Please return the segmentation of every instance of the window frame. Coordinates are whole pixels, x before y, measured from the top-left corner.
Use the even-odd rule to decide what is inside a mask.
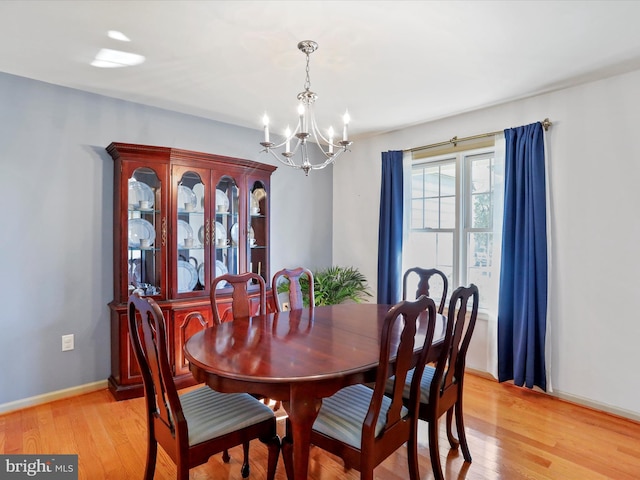
[[[405,218],[406,224],[404,229],[407,237],[411,236],[413,232],[436,233],[452,233],[453,238],[451,275],[448,280],[453,288],[449,288],[449,296],[457,285],[463,285],[468,284],[468,274],[471,261],[468,256],[471,233],[485,233],[494,234],[494,226],[495,205],[492,197],[490,222],[487,227],[472,227],[473,217],[472,166],[474,161],[490,158],[494,168],[495,164],[496,148],[492,141],[491,145],[459,147],[446,152],[435,152],[430,155],[421,154],[418,158],[412,153],[408,167],[410,179],[409,190],[405,196],[405,205],[408,209],[408,214]],[[423,219],[422,226],[414,228],[413,223],[413,211],[414,191],[413,178],[415,170],[429,165],[453,163],[455,167],[455,228],[435,228],[426,226],[423,202]],[[415,266],[427,268],[432,266],[417,264],[406,256],[403,249],[403,271]],[[489,192],[493,193],[495,186],[495,179],[491,174]]]

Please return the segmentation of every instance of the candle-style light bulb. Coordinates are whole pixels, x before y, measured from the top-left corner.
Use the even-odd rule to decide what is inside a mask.
[[[305,122],[304,123],[305,117],[305,108],[304,106],[301,102],[298,107],[299,120],[300,126],[300,132],[302,133],[306,133]]]
[[[343,141],[347,141],[348,139],[348,124],[350,120],[349,114],[347,109],[343,117],[344,124],[343,133]]]
[[[333,153],[333,144],[334,134],[334,130],[332,126],[330,126],[328,131],[329,139],[329,153]]]
[[[269,128],[268,130],[269,119],[266,113],[265,113],[263,117],[264,133],[264,141],[265,143],[269,143]]]
[[[285,151],[287,153],[291,152],[290,151],[290,143],[291,131],[288,125],[285,131],[286,142]]]

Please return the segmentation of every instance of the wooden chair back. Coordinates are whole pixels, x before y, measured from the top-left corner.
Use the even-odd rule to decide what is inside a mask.
[[[428,422],[429,451],[435,480],[444,480],[440,457],[438,442],[438,419],[446,412],[446,421],[447,437],[452,448],[461,447],[465,461],[472,462],[465,432],[463,410],[463,390],[466,356],[477,318],[479,299],[478,288],[472,284],[468,287],[460,286],[453,292],[449,303],[445,336],[441,354],[434,367],[429,367],[433,373],[429,386],[429,403],[420,403],[419,418]],[[458,438],[454,436],[452,428],[454,413]]]
[[[373,392],[362,384],[347,387],[331,398],[346,395],[338,401],[341,406],[344,402],[359,411],[363,409],[367,412],[362,423],[359,449],[348,441],[338,440],[342,436],[340,422],[336,425],[335,436],[313,429],[311,443],[341,457],[346,467],[358,469],[362,474],[361,478],[373,478],[374,468],[405,443],[410,442],[408,458],[410,478],[418,480],[418,466],[416,444],[418,407],[420,395],[420,378],[432,343],[436,320],[436,308],[433,300],[424,295],[414,301],[404,300],[392,307],[386,315],[381,334],[381,346],[375,386]],[[409,371],[415,367],[416,372],[410,387],[411,404],[404,404],[403,395]],[[390,401],[385,395],[385,385],[390,376],[394,379]],[[416,364],[413,352],[421,346],[421,352]],[[417,345],[419,331],[424,334],[421,344]],[[284,455],[289,455],[289,447],[283,447]],[[322,406],[318,417],[323,416]],[[368,406],[362,403],[369,400]],[[330,398],[324,402],[329,404]],[[361,418],[358,413],[354,417]]]
[[[445,336],[442,353],[436,364],[435,379],[441,378],[441,381],[432,381],[430,398],[438,399],[439,409],[443,412],[448,410],[455,402],[457,398],[457,390],[462,383],[466,361],[466,356],[470,341],[474,330],[477,317],[479,298],[478,288],[473,284],[468,287],[460,286],[453,292],[449,303]],[[471,302],[471,312],[467,311]]]
[[[188,480],[190,468],[206,463],[212,454],[224,452],[223,461],[229,462],[228,449],[242,444],[244,453],[242,472],[244,479],[249,473],[249,444],[252,439],[258,438],[268,446],[267,478],[273,480],[280,448],[280,441],[277,435],[275,417],[270,410],[246,394],[223,394],[215,391],[204,385],[179,396],[173,377],[173,372],[169,362],[169,353],[165,320],[162,311],[152,298],[143,298],[136,293],[129,297],[128,306],[129,337],[142,374],[147,416],[148,446],[144,480],[153,480],[159,443],[176,465],[178,480]],[[239,420],[237,412],[229,408],[230,402],[248,416]],[[228,428],[230,418],[238,421],[238,428],[233,430]],[[193,429],[193,438],[190,440],[189,421]],[[254,417],[257,407],[257,411],[260,418]]]
[[[143,386],[150,430],[171,456],[180,454],[181,439],[186,446],[187,434],[187,426],[184,417],[181,413],[181,405],[173,378],[173,373],[168,358],[168,350],[165,320],[162,312],[156,302],[151,298],[142,298],[136,293],[129,298],[128,307],[129,333],[130,338],[143,380]],[[171,447],[168,443],[174,443]]]
[[[438,306],[438,313],[442,314],[443,313],[448,291],[448,280],[446,275],[441,271],[435,268],[429,269],[418,267],[413,267],[406,271],[403,276],[403,300],[407,299],[408,291],[407,293],[408,281],[413,273],[419,277],[415,298],[419,298],[422,294],[431,297],[429,280],[434,275],[441,278],[440,279],[442,286],[442,294]]]
[[[229,321],[234,318],[249,317],[259,314],[263,314],[267,313],[266,285],[263,278],[260,275],[250,272],[242,274],[225,274],[214,278],[211,288],[210,298],[215,322],[219,324],[225,321]],[[230,305],[226,306],[228,302],[220,302],[219,294],[221,289],[217,288],[221,282],[226,282],[232,287],[232,300]],[[259,295],[256,302],[252,301],[249,291],[249,284],[257,285],[259,290]]]
[[[299,267],[294,269],[283,269],[279,271],[273,276],[272,283],[272,290],[276,311],[283,311],[278,296],[278,285],[282,279],[287,279],[289,283],[288,295],[289,299],[289,310],[295,310],[304,308],[304,300],[301,281],[301,278],[306,278],[306,291],[309,302],[308,306],[313,307],[315,303],[314,294],[314,279],[311,271],[303,267]]]

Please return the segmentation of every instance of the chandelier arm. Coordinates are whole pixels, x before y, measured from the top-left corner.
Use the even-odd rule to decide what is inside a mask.
[[[302,168],[291,161],[291,159],[286,157],[283,158],[270,149],[265,149],[262,151],[265,151],[271,154],[276,160],[285,165],[291,167],[299,169]]]
[[[324,155],[330,162],[336,159],[335,153],[331,152],[325,151],[320,140],[321,138],[327,145],[331,145],[335,147],[340,148],[340,146],[328,141],[322,134],[320,130],[317,125],[316,121],[315,116],[312,109],[310,109],[311,124],[312,128],[311,128],[313,136],[317,145]]]

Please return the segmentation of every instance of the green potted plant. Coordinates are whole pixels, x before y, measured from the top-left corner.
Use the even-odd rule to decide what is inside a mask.
[[[367,296],[371,297],[366,278],[357,268],[351,267],[345,267],[334,266],[313,272],[314,280],[314,293],[316,306],[339,304],[348,301],[359,303]],[[278,293],[288,292],[288,283],[285,281],[278,286]],[[306,292],[306,277],[301,277],[301,283],[302,291]],[[304,303],[308,307],[308,299],[305,294]]]

